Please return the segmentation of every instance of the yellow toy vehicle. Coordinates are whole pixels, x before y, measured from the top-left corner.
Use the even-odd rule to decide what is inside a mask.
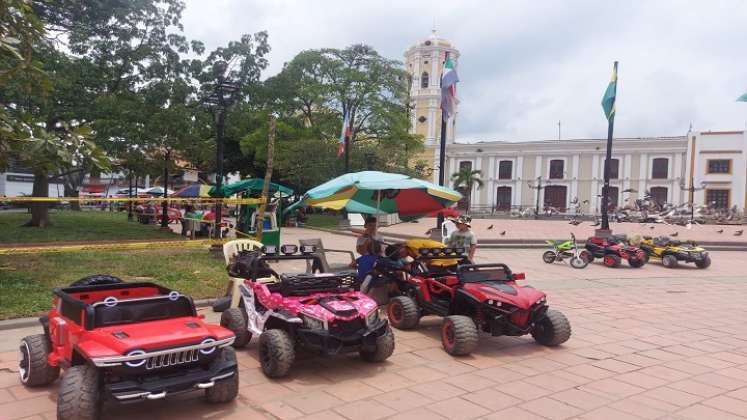
[[[703,248],[698,246],[693,242],[685,242],[673,240],[665,236],[653,238],[645,236],[640,244],[640,248],[644,250],[650,259],[660,259],[663,265],[668,268],[676,268],[680,261],[688,263],[694,263],[698,268],[703,269],[709,267],[711,263],[711,259],[707,251]]]

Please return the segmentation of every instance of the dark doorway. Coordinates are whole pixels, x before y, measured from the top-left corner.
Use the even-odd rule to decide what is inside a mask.
[[[567,200],[567,186],[546,186],[544,189],[544,207],[554,207],[561,211],[565,211]]]
[[[510,210],[511,207],[512,191],[511,187],[502,186],[504,187],[498,187],[496,191],[496,210],[501,211],[505,211]]]

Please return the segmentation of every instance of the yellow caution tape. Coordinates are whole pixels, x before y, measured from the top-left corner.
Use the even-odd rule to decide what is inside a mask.
[[[173,203],[189,203],[212,204],[222,203],[225,204],[237,204],[258,205],[264,202],[263,198],[199,198],[155,197],[151,198],[137,197],[129,198],[125,197],[121,198],[117,197],[96,197],[92,198],[76,197],[29,197],[25,196],[19,197],[0,196],[0,201],[11,202],[46,202],[46,203],[75,201],[80,202],[156,202],[160,203],[165,201]]]
[[[188,248],[201,247],[209,245],[222,245],[226,241],[206,239],[208,240],[159,241],[147,242],[113,243],[107,244],[69,245],[46,246],[30,247],[4,248],[0,248],[0,255],[36,254],[45,253],[79,252],[84,251],[119,250],[131,250],[155,248]]]

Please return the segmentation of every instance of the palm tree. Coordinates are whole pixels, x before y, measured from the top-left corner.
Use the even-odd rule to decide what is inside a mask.
[[[471,193],[473,186],[477,185],[477,189],[483,187],[483,181],[481,178],[482,174],[480,170],[472,170],[468,168],[465,168],[451,175],[451,180],[455,189],[464,195],[463,202],[468,212],[471,206]]]

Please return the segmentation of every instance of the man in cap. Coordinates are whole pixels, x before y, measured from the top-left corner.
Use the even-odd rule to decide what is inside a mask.
[[[448,240],[448,246],[455,248],[463,248],[468,251],[469,260],[474,262],[474,257],[477,243],[477,239],[474,233],[470,230],[471,226],[471,218],[468,216],[462,215],[457,218],[451,220],[455,223],[458,230],[456,232],[452,233]]]

